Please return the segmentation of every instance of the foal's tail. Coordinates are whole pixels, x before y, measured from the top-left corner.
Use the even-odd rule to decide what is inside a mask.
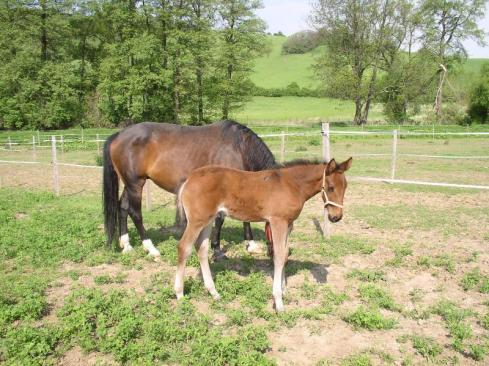
[[[117,136],[119,134],[117,133],[110,136],[106,141],[104,145],[103,158],[103,198],[104,222],[105,232],[107,236],[107,246],[111,247],[116,230],[119,220],[119,178],[114,168],[110,153],[110,145]]]

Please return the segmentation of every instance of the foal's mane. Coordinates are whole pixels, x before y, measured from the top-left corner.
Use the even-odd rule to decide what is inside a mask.
[[[225,120],[221,122],[222,124],[222,129],[221,133],[224,140],[230,140],[236,150],[240,151],[242,155],[246,170],[255,171],[275,168],[276,164],[275,159],[269,148],[257,134],[247,127],[235,121],[229,120]]]
[[[324,160],[318,159],[293,159],[295,160],[288,161],[280,164],[276,164],[273,168],[274,169],[288,168],[289,167],[315,165],[321,164],[325,164]]]

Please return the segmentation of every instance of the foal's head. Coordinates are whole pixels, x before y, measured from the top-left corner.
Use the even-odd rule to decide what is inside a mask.
[[[339,164],[333,159],[327,164],[323,175],[322,192],[322,196],[325,206],[328,212],[328,217],[331,222],[338,222],[343,217],[343,201],[345,192],[347,187],[347,183],[344,172],[350,168],[352,163],[352,158],[349,159]]]

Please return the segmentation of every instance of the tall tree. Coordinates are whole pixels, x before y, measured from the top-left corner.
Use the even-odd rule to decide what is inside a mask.
[[[222,108],[222,118],[227,119],[231,110],[239,106],[251,92],[251,83],[249,77],[252,71],[253,58],[264,50],[265,34],[265,23],[257,17],[255,11],[261,7],[261,0],[219,0],[218,5],[218,29],[221,39],[218,63],[217,67],[221,78]]]
[[[315,66],[316,74],[327,84],[327,92],[333,96],[353,99],[355,104],[354,123],[362,124],[367,122],[371,103],[377,94],[377,82],[379,69],[384,69],[398,52],[406,36],[406,12],[410,11],[405,0],[319,0],[314,4],[311,20],[323,37],[327,50]]]
[[[458,58],[462,57],[466,58],[466,51],[463,45],[463,41],[467,39],[473,39],[482,44],[484,43],[484,31],[478,27],[477,22],[484,16],[486,0],[424,0],[421,7],[422,25],[422,31],[423,35],[422,42],[425,49],[430,51],[435,61],[439,66],[439,82],[434,105],[437,118],[441,117],[442,109],[442,101],[444,81],[451,63]]]

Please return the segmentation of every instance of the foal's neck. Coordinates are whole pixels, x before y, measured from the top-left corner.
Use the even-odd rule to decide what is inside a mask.
[[[322,163],[315,164],[301,165],[295,166],[285,169],[287,175],[297,188],[305,201],[309,200],[312,197],[321,191],[322,183],[323,176],[326,165]]]

